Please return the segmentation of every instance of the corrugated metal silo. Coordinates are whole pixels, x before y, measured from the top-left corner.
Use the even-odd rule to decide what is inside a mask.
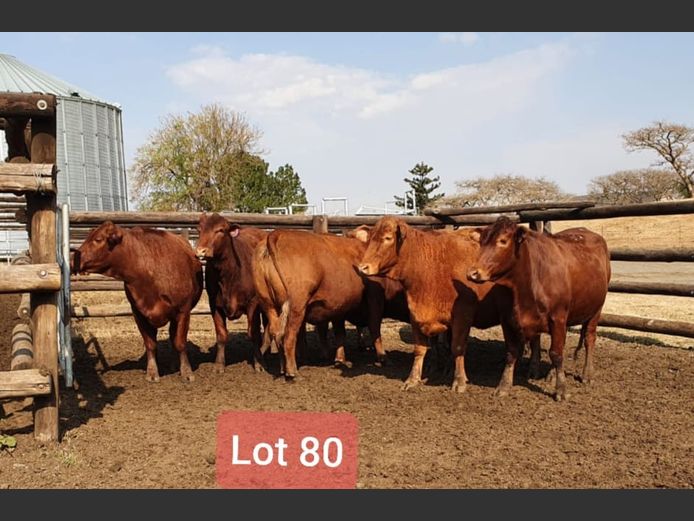
[[[0,92],[54,94],[57,99],[56,124],[57,129],[58,204],[68,202],[73,211],[128,211],[126,178],[122,134],[122,112],[120,106],[104,101],[81,89],[29,66],[8,55],[0,54]],[[0,158],[5,159],[7,151],[4,136],[0,136]]]

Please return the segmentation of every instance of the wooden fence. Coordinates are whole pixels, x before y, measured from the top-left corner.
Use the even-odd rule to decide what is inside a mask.
[[[425,216],[400,216],[408,224],[419,227],[438,228],[448,226],[483,226],[494,222],[502,214],[517,222],[528,223],[534,230],[551,229],[551,220],[568,220],[599,219],[630,216],[651,216],[694,213],[694,200],[681,201],[610,206],[598,206],[589,201],[537,203],[476,208],[448,208],[425,212]],[[126,227],[142,225],[159,227],[183,234],[193,241],[197,239],[197,224],[201,213],[193,212],[78,212],[71,215],[71,236],[75,246],[80,244],[90,229],[107,220]],[[338,233],[363,224],[372,225],[378,220],[379,216],[328,216],[247,214],[230,212],[221,214],[237,224],[273,229],[305,229],[323,233],[329,232]],[[657,333],[663,333],[694,338],[694,325],[682,322],[647,319],[639,317],[603,314],[601,325]],[[615,249],[611,251],[611,260],[646,262],[694,262],[694,250],[679,249],[650,250],[646,249]],[[694,297],[694,284],[685,284],[612,281],[609,288],[610,292]],[[106,277],[75,275],[71,281],[71,291],[123,290],[123,283]],[[75,307],[72,316],[82,318],[90,317],[123,316],[130,314],[128,307],[103,306]],[[207,313],[205,309],[197,307],[195,313]]]
[[[34,435],[40,442],[57,441],[59,436],[58,333],[58,291],[62,286],[60,269],[57,262],[56,225],[56,141],[55,96],[36,94],[13,94],[1,93],[0,98],[0,118],[13,119],[13,127],[19,134],[8,137],[8,142],[21,143],[20,147],[10,146],[8,162],[0,163],[0,193],[10,193],[20,197],[2,197],[1,204],[6,209],[25,202],[26,210],[22,209],[30,239],[30,264],[19,263],[0,267],[0,293],[30,292],[28,313],[24,299],[24,309],[31,326],[33,368],[24,369],[18,364],[12,364],[17,370],[0,372],[0,398],[34,396]],[[26,339],[17,334],[17,342],[27,343]],[[31,132],[25,131],[31,118]],[[19,354],[26,349],[12,350]]]

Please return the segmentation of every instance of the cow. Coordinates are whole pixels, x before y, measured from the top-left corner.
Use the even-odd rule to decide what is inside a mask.
[[[609,250],[603,237],[585,228],[571,228],[555,234],[539,233],[518,225],[505,217],[501,217],[492,225],[481,229],[479,258],[469,270],[467,276],[469,280],[485,286],[491,282],[512,292],[513,300],[512,308],[506,310],[506,319],[513,324],[514,330],[512,334],[522,341],[544,332],[551,335],[550,358],[554,371],[550,375],[556,382],[554,397],[558,402],[567,398],[563,358],[567,327],[573,325],[582,325],[581,344],[585,341],[586,354],[582,380],[587,383],[593,378],[593,356],[597,326],[606,296],[611,274]],[[516,355],[513,343],[507,343],[509,351],[502,379],[502,386],[511,387]]]
[[[404,288],[411,321],[414,343],[414,359],[410,374],[403,385],[405,391],[422,383],[422,369],[427,347],[427,337],[433,337],[450,330],[451,351],[454,358],[455,368],[452,391],[465,392],[467,381],[464,363],[465,348],[470,327],[487,328],[499,324],[502,309],[510,305],[510,293],[503,288],[496,288],[493,283],[477,284],[468,281],[466,277],[468,269],[477,258],[479,247],[474,235],[466,231],[455,233],[448,231],[420,231],[408,225],[403,219],[390,216],[380,218],[372,230],[366,250],[359,264],[359,270],[366,276],[382,275],[400,282]]]
[[[365,244],[357,239],[332,235],[292,230],[275,230],[269,234],[266,241],[260,243],[254,252],[253,275],[261,306],[268,317],[270,335],[283,349],[283,370],[286,378],[291,381],[297,377],[296,354],[297,336],[304,322],[318,325],[332,321],[337,345],[336,363],[344,363],[345,319],[357,324],[365,319],[364,306],[368,306],[365,280],[355,267],[364,251]],[[377,355],[382,360],[385,356],[379,341]],[[378,334],[371,330],[372,338],[376,338]]]
[[[187,336],[189,328],[191,311],[201,296],[203,281],[202,265],[195,256],[193,249],[187,240],[170,232],[143,227],[121,228],[109,220],[91,231],[74,256],[73,265],[74,270],[83,273],[100,273],[123,281],[127,298],[130,303],[135,321],[144,341],[147,358],[146,381],[158,382],[160,378],[156,360],[157,329],[169,323],[170,342],[180,355],[180,375],[184,381],[193,381],[194,377],[186,352]]]
[[[205,284],[216,334],[216,348],[215,371],[223,374],[225,367],[225,347],[228,340],[227,319],[235,320],[245,313],[248,324],[248,335],[254,345],[252,359],[255,370],[260,372],[264,370],[262,361],[261,348],[263,341],[261,333],[261,312],[253,280],[252,269],[253,252],[258,243],[265,239],[267,235],[266,231],[250,227],[242,228],[238,225],[231,223],[217,213],[209,215],[202,213],[198,223],[199,237],[196,246],[196,254],[199,259],[205,259]]]

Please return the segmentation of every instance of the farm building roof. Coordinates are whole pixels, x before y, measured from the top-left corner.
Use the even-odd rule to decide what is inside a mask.
[[[23,63],[13,56],[5,54],[0,54],[0,92],[53,94],[59,97],[79,97],[83,99],[98,102],[112,104],[78,87]]]

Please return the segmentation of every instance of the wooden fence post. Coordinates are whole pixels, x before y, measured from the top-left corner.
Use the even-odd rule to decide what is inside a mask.
[[[314,233],[321,233],[325,234],[328,233],[328,215],[313,215],[312,228]]]
[[[50,395],[34,397],[34,434],[36,439],[41,442],[57,441],[59,437],[59,396],[57,334],[58,308],[58,292],[39,293],[34,291],[31,295],[31,319],[33,328],[34,358],[35,367],[46,370],[50,375],[52,385]],[[27,193],[27,207],[30,220],[30,244],[32,263],[57,263],[56,224],[56,193]],[[31,163],[56,163],[56,125],[55,118],[32,118]]]

